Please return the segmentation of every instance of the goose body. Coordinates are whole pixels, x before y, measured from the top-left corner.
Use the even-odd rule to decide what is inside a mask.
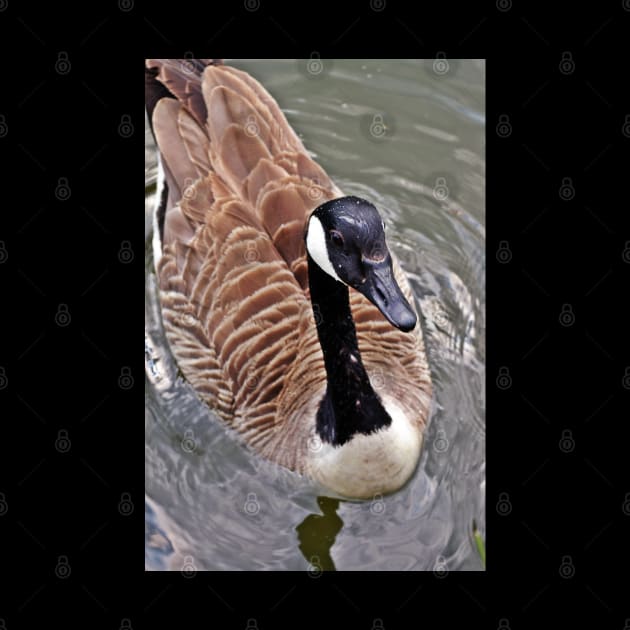
[[[418,462],[431,395],[431,384],[421,333],[408,280],[386,246],[383,221],[372,203],[355,197],[346,197],[311,158],[272,97],[247,73],[207,60],[167,60],[147,59],[146,82],[147,109],[157,145],[165,186],[157,211],[155,258],[164,326],[169,344],[183,374],[199,395],[257,454],[311,478],[344,497],[365,498],[394,491],[407,482]]]

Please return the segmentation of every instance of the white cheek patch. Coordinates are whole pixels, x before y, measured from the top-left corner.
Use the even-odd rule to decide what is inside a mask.
[[[312,216],[309,221],[306,242],[306,248],[311,257],[318,265],[325,272],[339,282],[343,282],[336,273],[332,264],[329,258],[324,229],[318,217]]]

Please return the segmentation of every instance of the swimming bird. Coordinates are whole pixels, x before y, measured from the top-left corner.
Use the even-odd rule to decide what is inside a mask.
[[[256,454],[313,479],[341,497],[368,498],[398,490],[411,477],[419,459],[431,398],[431,378],[410,284],[386,241],[384,220],[371,201],[344,194],[309,154],[273,98],[251,75],[212,59],[150,59],[146,61],[145,84],[147,111],[157,146],[163,185],[156,212],[155,261],[164,326],[170,347],[183,374],[196,392]]]

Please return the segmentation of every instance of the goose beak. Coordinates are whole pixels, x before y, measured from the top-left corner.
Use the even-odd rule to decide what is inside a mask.
[[[392,325],[404,332],[409,332],[415,327],[417,320],[416,315],[401,290],[394,277],[391,258],[388,254],[385,259],[377,262],[365,259],[362,260],[365,271],[365,281],[355,288],[375,305]]]

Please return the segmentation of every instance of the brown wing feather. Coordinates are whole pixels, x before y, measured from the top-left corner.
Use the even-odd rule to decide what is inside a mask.
[[[158,267],[165,324],[169,340],[181,368],[189,380],[234,428],[245,433],[260,450],[272,440],[288,364],[293,365],[297,353],[299,323],[308,305],[303,290],[287,262],[304,255],[303,248],[289,245],[288,233],[301,236],[305,219],[316,204],[304,205],[304,196],[293,190],[291,199],[282,199],[281,182],[290,174],[274,163],[274,156],[302,146],[284,120],[279,122],[247,83],[220,68],[207,67],[202,84],[190,85],[175,64],[161,65],[158,77],[178,99],[162,100],[155,109],[153,122],[164,165],[171,171],[173,190],[165,218],[163,254]],[[259,191],[276,180],[275,206],[269,197],[262,212],[257,203]],[[278,232],[285,220],[292,226]],[[317,182],[306,182],[305,191]],[[292,199],[295,203],[291,209],[285,204]],[[278,238],[282,245],[278,249],[273,237]],[[195,97],[203,96],[203,107]],[[284,124],[285,132],[277,133]],[[296,185],[302,178],[294,177]]]

